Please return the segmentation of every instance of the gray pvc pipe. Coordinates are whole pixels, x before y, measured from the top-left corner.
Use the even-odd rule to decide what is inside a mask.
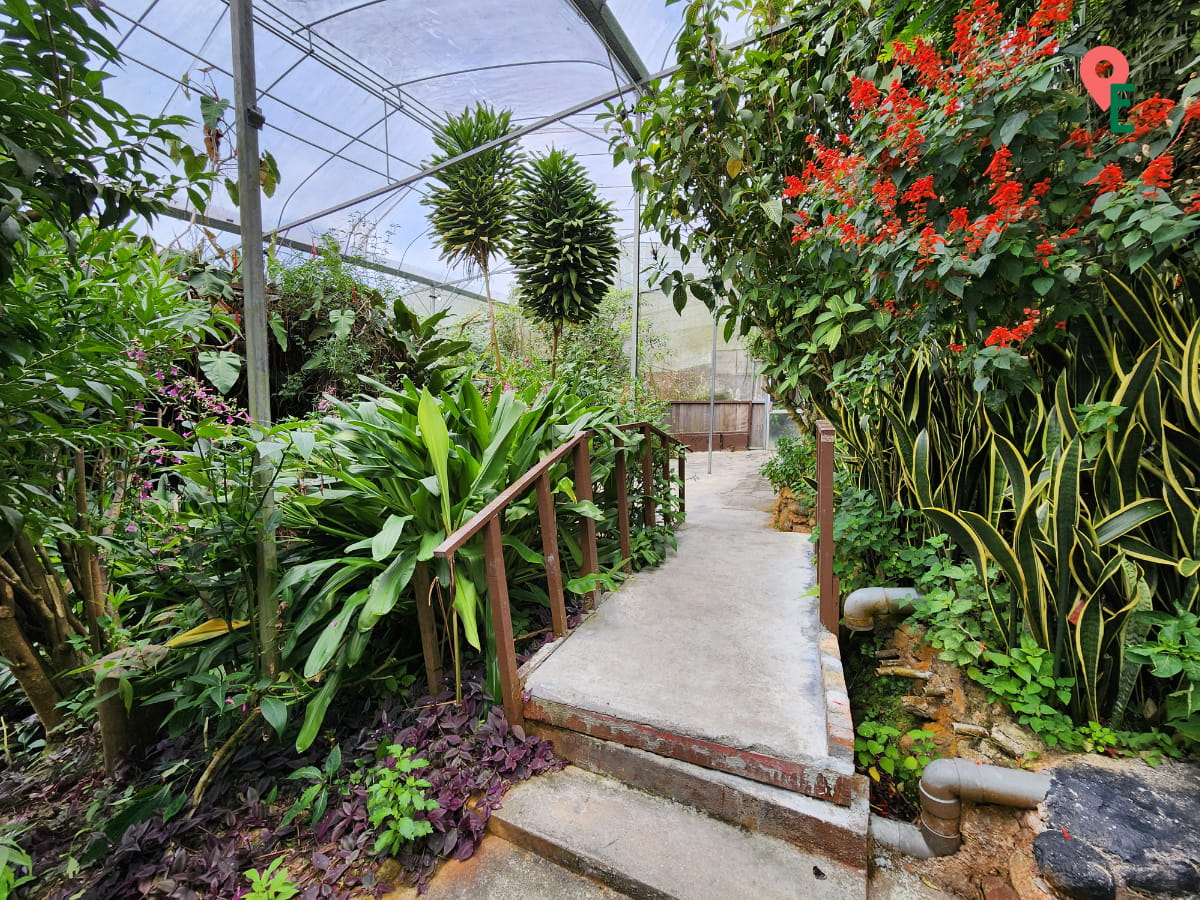
[[[1051,784],[1051,775],[1004,768],[955,758],[934,760],[925,769],[920,784],[921,826],[895,822],[871,815],[869,827],[872,838],[877,842],[919,858],[949,855],[957,851],[961,844],[961,800],[992,803],[1019,808],[1036,808],[1044,798]]]
[[[868,587],[854,591],[845,598],[843,609],[843,625],[853,631],[873,631],[875,616],[911,609],[912,601],[920,599],[921,595],[914,587]]]

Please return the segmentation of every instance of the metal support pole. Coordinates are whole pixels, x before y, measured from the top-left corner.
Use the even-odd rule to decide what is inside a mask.
[[[634,240],[632,260],[633,272],[632,316],[631,329],[632,342],[631,353],[631,373],[632,389],[636,391],[638,382],[639,360],[639,350],[641,282],[640,273],[641,268],[640,239],[641,230],[640,225],[642,202],[642,194],[640,186],[635,189],[634,206]],[[640,133],[642,120],[641,113],[635,113],[635,130]]]
[[[242,250],[241,269],[250,417],[264,431],[271,425],[265,276],[263,254],[258,131],[264,124],[263,114],[257,105],[252,0],[230,0],[235,109]],[[277,567],[277,551],[273,533],[268,534],[264,527],[258,541],[256,582],[260,668],[263,675],[273,678],[280,666],[278,643],[278,609],[274,595],[274,580]],[[273,487],[269,474],[271,467],[259,459],[255,469],[255,489],[264,492],[266,498],[260,509],[261,521],[265,523],[272,517],[274,504]]]
[[[707,474],[712,475],[712,465],[713,443],[715,424],[715,403],[716,381],[717,349],[718,322],[715,309],[713,312],[712,339],[710,381],[709,424],[708,431],[707,460]]]

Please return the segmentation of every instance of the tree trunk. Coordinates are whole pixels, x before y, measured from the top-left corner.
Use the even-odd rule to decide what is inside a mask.
[[[63,715],[56,707],[62,698],[44,667],[40,658],[26,639],[16,620],[16,603],[13,588],[7,581],[0,580],[0,655],[9,660],[9,668],[32,705],[47,734],[63,723]]]
[[[551,369],[550,376],[552,380],[556,377],[557,354],[562,326],[562,322],[555,322],[552,326],[552,346]]]
[[[502,361],[498,344],[494,306],[490,285],[489,269],[487,260],[485,257],[481,263],[481,269],[483,274],[489,321],[490,342],[495,361],[497,374],[502,372]]]

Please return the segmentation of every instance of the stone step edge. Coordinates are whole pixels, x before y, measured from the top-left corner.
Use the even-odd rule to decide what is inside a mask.
[[[616,866],[585,851],[571,848],[553,839],[507,820],[494,811],[487,823],[488,832],[581,875],[599,882],[621,893],[646,900],[681,900],[625,873]]]
[[[728,747],[706,740],[662,730],[643,724],[534,697],[527,697],[523,705],[527,729],[535,721],[708,768],[724,772],[848,807],[853,802],[855,778],[852,761],[831,757],[803,762],[778,759],[751,751]]]
[[[555,755],[595,774],[610,777],[633,787],[691,807],[718,820],[785,841],[806,852],[819,852],[853,868],[866,868],[868,852],[868,785],[864,776],[855,776],[854,801],[849,809],[786,791],[789,796],[770,798],[770,792],[786,790],[755,782],[737,775],[712,770],[545,723],[527,721],[528,733],[552,741]],[[795,807],[807,804],[823,804],[829,809],[808,811]]]

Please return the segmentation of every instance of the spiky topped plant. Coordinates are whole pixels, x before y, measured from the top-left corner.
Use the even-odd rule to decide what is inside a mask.
[[[498,369],[501,363],[495,328],[495,317],[490,285],[490,266],[492,258],[506,252],[510,244],[513,207],[521,154],[509,144],[501,144],[449,166],[433,177],[439,183],[421,203],[431,208],[429,217],[444,259],[478,269],[483,275],[488,306],[491,349]],[[451,116],[433,138],[440,151],[427,161],[426,166],[438,165],[506,135],[510,128],[512,112],[479,105],[456,116]]]
[[[610,203],[603,201],[579,161],[572,155],[552,148],[546,155],[536,156],[521,169],[513,248],[510,257],[516,271],[522,302],[534,317],[550,325],[552,332],[551,378],[555,375],[558,343],[565,323],[585,324],[593,318],[616,273],[619,250],[614,225],[617,219]]]

